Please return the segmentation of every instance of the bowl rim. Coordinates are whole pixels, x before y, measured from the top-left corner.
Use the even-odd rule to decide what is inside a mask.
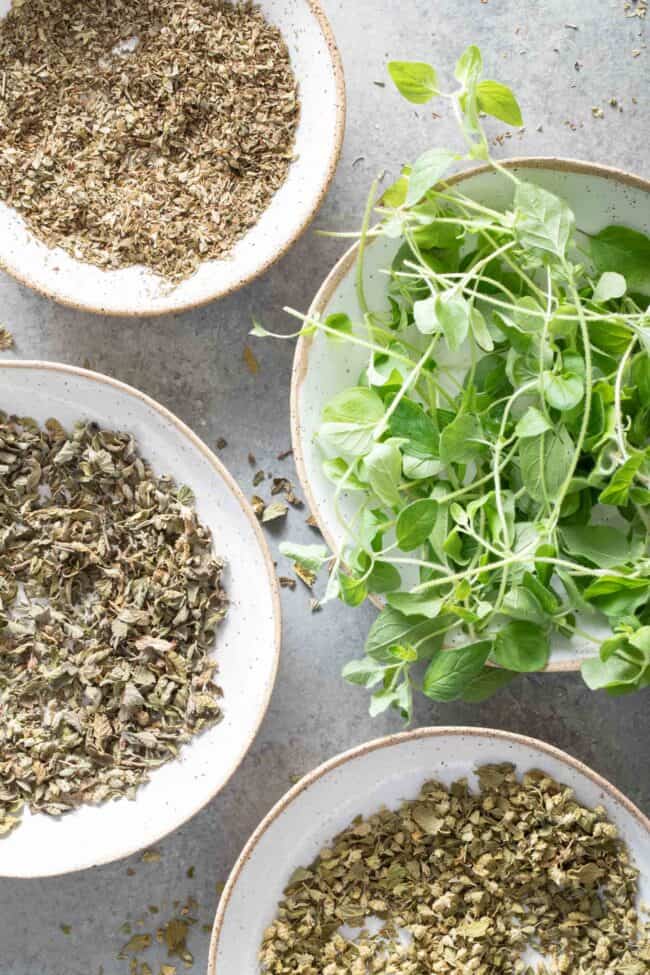
[[[278,674],[282,637],[282,619],[280,591],[270,550],[259,522],[241,488],[225,466],[193,430],[168,409],[145,393],[128,384],[98,372],[54,361],[36,360],[12,360],[0,359],[0,375],[4,369],[26,370],[34,369],[78,377],[108,386],[141,402],[158,414],[178,431],[207,461],[238,503],[251,527],[262,555],[270,591],[274,629],[272,669],[262,704],[256,716],[253,727],[242,746],[232,760],[224,779],[186,813],[171,829],[153,830],[146,846],[153,845],[177,830],[195,816],[222,791],[237,771],[254,742],[267,712]],[[126,846],[118,856],[103,856],[81,867],[74,867],[69,870],[30,874],[31,878],[62,875],[118,861],[134,854],[143,848],[141,844]],[[5,874],[0,867],[0,877],[10,878],[12,874]],[[22,880],[27,876],[20,874]]]
[[[263,275],[291,250],[313,221],[321,207],[333,181],[341,155],[345,131],[347,99],[343,63],[333,30],[320,0],[305,0],[308,7],[322,34],[331,58],[335,85],[336,115],[332,148],[325,178],[309,211],[301,223],[295,230],[265,262],[226,286],[217,289],[200,299],[186,301],[179,305],[172,305],[167,301],[159,308],[137,308],[127,307],[106,309],[95,304],[90,300],[63,296],[54,288],[49,288],[34,279],[29,271],[11,265],[0,256],[0,269],[41,296],[55,301],[62,306],[81,311],[113,318],[138,319],[171,315],[198,309],[233,294]]]
[[[312,336],[298,338],[294,355],[291,378],[290,407],[290,420],[293,455],[299,479],[308,506],[330,550],[335,553],[338,547],[328,527],[312,490],[302,447],[300,395],[308,370]],[[513,157],[499,161],[506,168],[543,169],[602,177],[650,193],[650,180],[631,173],[622,169],[570,158],[547,156]],[[323,312],[341,283],[355,264],[359,245],[356,241],[338,260],[320,286],[308,310],[308,316],[312,317]],[[554,662],[552,656],[543,673],[579,671],[584,658],[574,657]],[[453,175],[448,181],[451,186],[492,170],[489,164],[482,164]],[[371,594],[370,599],[379,610],[383,607],[382,601]]]
[[[337,768],[369,753],[408,741],[415,741],[447,736],[460,736],[495,739],[532,748],[563,763],[592,781],[598,788],[626,810],[648,834],[650,843],[650,821],[639,808],[609,781],[586,765],[563,750],[536,738],[513,732],[485,727],[463,726],[422,727],[412,731],[393,734],[375,739],[345,751],[326,761],[308,773],[273,806],[252,834],[232,869],[218,905],[211,938],[208,963],[208,975],[218,975],[216,956],[223,927],[226,911],[242,872],[262,838],[268,830],[299,795],[306,791],[317,781]]]

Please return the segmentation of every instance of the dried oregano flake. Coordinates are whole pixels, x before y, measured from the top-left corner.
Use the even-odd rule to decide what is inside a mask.
[[[216,628],[226,613],[226,598],[221,584],[223,562],[213,554],[211,533],[198,519],[191,490],[153,473],[140,456],[132,436],[100,429],[92,423],[78,423],[69,435],[56,419],[41,427],[33,420],[0,415],[0,836],[20,822],[21,807],[58,816],[82,804],[133,795],[152,770],[176,756],[182,744],[221,718],[220,690],[215,682],[216,662],[211,656]]]
[[[16,0],[0,27],[0,197],[21,214],[34,234],[50,246],[59,246],[75,257],[109,269],[142,264],[174,282],[191,275],[202,261],[226,256],[236,241],[257,221],[285,179],[292,160],[299,109],[296,83],[284,38],[253,4],[210,0]]]
[[[650,960],[648,925],[642,930],[636,908],[638,872],[602,808],[587,809],[576,801],[571,790],[540,771],[529,771],[519,781],[511,764],[487,765],[478,770],[480,791],[471,792],[465,779],[447,787],[435,781],[425,783],[418,797],[393,811],[385,809],[366,819],[359,817],[327,846],[312,865],[295,871],[274,921],[265,933],[260,954],[262,970],[270,975],[470,975],[546,972],[591,975],[648,975]],[[545,958],[542,966],[530,965],[525,954],[533,948]]]

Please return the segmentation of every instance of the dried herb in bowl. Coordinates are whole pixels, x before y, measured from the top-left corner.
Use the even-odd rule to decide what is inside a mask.
[[[293,157],[299,109],[296,83],[283,37],[251,2],[231,3],[226,0],[20,0],[0,23],[0,61],[3,70],[0,103],[0,198],[20,213],[33,233],[51,247],[60,246],[74,257],[109,269],[141,264],[173,282],[191,275],[203,261],[224,257],[261,215],[284,180]]]
[[[175,757],[183,744],[221,718],[221,691],[215,682],[216,660],[211,656],[216,630],[226,611],[226,597],[221,583],[223,562],[213,554],[210,532],[198,519],[191,490],[155,474],[142,459],[132,437],[80,422],[69,435],[55,419],[41,427],[33,420],[0,414],[0,835],[18,826],[22,807],[56,816],[83,804],[133,795],[154,768]]]
[[[393,707],[410,719],[414,690],[436,701],[482,701],[524,673],[544,670],[561,640],[580,642],[583,676],[589,688],[620,696],[650,686],[650,238],[635,229],[612,225],[595,234],[583,233],[568,202],[491,158],[482,119],[486,114],[516,126],[522,124],[519,106],[509,87],[484,77],[480,50],[472,45],[457,61],[453,91],[444,92],[432,65],[394,61],[388,68],[397,87],[409,101],[422,105],[437,96],[450,102],[467,146],[465,152],[436,147],[422,154],[379,199],[373,185],[361,235],[357,251],[356,281],[359,315],[334,312],[325,318],[302,316],[302,336],[318,332],[355,352],[359,373],[325,404],[316,435],[339,523],[341,543],[334,557],[322,546],[283,545],[283,552],[313,574],[326,564],[331,570],[323,604],[334,597],[356,607],[374,592],[386,603],[367,636],[365,655],[344,667],[346,680],[371,690],[371,714]],[[496,209],[445,180],[456,160],[485,160],[502,182],[507,203]],[[373,278],[386,286],[371,308],[366,291],[364,256],[370,238],[385,238],[386,265]],[[379,221],[369,227],[374,207]]]
[[[260,955],[262,971],[274,975],[498,975],[548,975],[562,973],[593,975],[646,975],[650,962],[650,929],[636,911],[638,871],[602,808],[588,809],[577,802],[571,790],[540,771],[528,771],[520,780],[511,764],[485,766],[477,770],[480,788],[474,793],[462,779],[447,787],[435,781],[425,783],[418,797],[393,810],[383,809],[368,818],[358,817],[322,851],[314,864],[294,871],[275,919],[265,933]],[[534,951],[543,957],[539,964],[528,960]]]

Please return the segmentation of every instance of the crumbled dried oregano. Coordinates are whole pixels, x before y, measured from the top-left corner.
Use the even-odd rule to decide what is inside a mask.
[[[119,961],[129,960],[129,975],[149,975],[154,971],[148,963],[139,957],[146,953],[151,959],[151,954],[156,951],[156,942],[166,950],[169,959],[179,958],[186,969],[193,968],[194,958],[187,943],[191,929],[197,925],[200,906],[194,897],[189,896],[183,904],[179,899],[173,902],[174,914],[156,930],[155,937],[149,932],[133,935],[128,942],[121,947],[116,956]],[[175,965],[162,963],[158,969],[159,975],[176,975],[177,969]],[[131,934],[131,924],[127,922],[119,931],[123,934]],[[156,906],[150,905],[147,910],[151,914],[158,914],[160,909]],[[137,925],[145,924],[144,920],[138,920]]]
[[[571,790],[539,771],[529,771],[518,781],[513,765],[503,764],[479,768],[480,792],[472,792],[464,779],[448,788],[436,781],[425,783],[418,798],[393,811],[384,809],[367,819],[359,817],[326,848],[311,867],[294,872],[275,920],[265,933],[260,955],[263,971],[277,975],[425,975],[553,972],[587,975],[647,975],[650,962],[650,937],[641,928],[635,905],[638,873],[602,808],[588,809],[577,803]],[[539,969],[524,957],[533,948],[545,958]]]
[[[49,246],[60,246],[74,256],[109,269],[143,263],[167,279],[179,280],[193,273],[203,260],[222,257],[258,219],[285,178],[292,159],[299,108],[296,83],[284,39],[253,4],[211,0],[17,0],[0,26],[0,197],[21,213],[33,232]]]
[[[80,422],[69,435],[55,419],[40,427],[34,420],[0,415],[0,836],[18,824],[22,805],[56,816],[80,805],[133,794],[152,769],[174,757],[183,743],[221,718],[220,691],[214,680],[217,663],[210,656],[216,628],[226,612],[226,598],[221,585],[223,562],[213,555],[210,531],[198,521],[191,490],[154,474],[139,455],[133,437]]]

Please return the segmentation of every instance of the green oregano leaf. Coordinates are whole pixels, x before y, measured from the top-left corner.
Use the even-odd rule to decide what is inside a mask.
[[[516,435],[520,438],[536,437],[541,435],[552,427],[551,423],[541,411],[535,407],[531,406],[525,412],[518,422],[515,431]]]
[[[400,511],[396,525],[396,532],[397,542],[401,550],[407,552],[412,551],[420,546],[429,538],[436,522],[438,507],[437,501],[426,498],[417,500],[408,505]]]
[[[508,624],[496,634],[494,645],[494,658],[497,663],[508,670],[522,673],[542,670],[547,666],[550,654],[550,646],[547,632],[540,626],[530,622],[515,621]]]
[[[511,683],[519,675],[514,672],[495,667],[486,667],[465,686],[460,697],[463,701],[471,703],[481,703],[491,697],[500,690]]]
[[[458,154],[444,149],[433,149],[427,151],[417,159],[413,166],[409,177],[406,201],[407,206],[413,206],[418,203],[426,193],[437,185],[458,157]]]
[[[606,271],[601,275],[595,288],[593,297],[595,302],[605,302],[622,297],[626,293],[627,287],[626,279],[622,274],[612,271]]]
[[[645,234],[627,227],[611,225],[603,229],[590,239],[590,251],[596,270],[602,273],[615,271],[624,274],[629,292],[650,296],[650,238]]]
[[[584,397],[584,382],[581,376],[571,372],[565,372],[558,374],[547,371],[543,373],[542,379],[545,399],[550,406],[561,411],[567,411],[573,409]]]
[[[510,125],[517,127],[523,126],[523,120],[518,103],[512,91],[508,86],[492,80],[483,80],[478,83],[477,88],[478,105],[481,111]]]
[[[439,701],[454,701],[461,697],[465,689],[482,671],[492,649],[491,641],[485,640],[462,647],[441,651],[434,656],[424,676],[422,688],[427,697]]]
[[[400,61],[391,61],[388,65],[389,73],[400,94],[409,101],[416,104],[425,104],[439,93],[436,70],[430,65],[422,62]]]
[[[574,215],[566,203],[556,195],[532,183],[519,182],[516,187],[514,200],[515,206],[515,228],[519,241],[526,246],[544,251],[558,257],[564,257],[569,240],[573,232],[575,221]]]

